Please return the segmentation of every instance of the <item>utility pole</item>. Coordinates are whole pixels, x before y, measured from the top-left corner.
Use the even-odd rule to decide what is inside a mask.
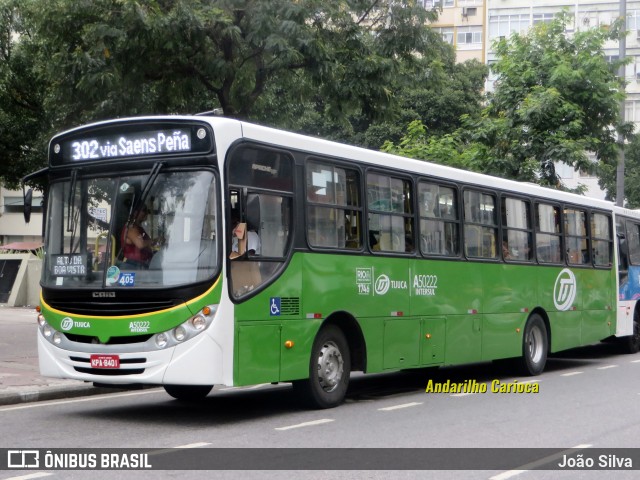
[[[619,156],[616,173],[616,205],[624,207],[625,191],[624,175],[625,171],[625,144],[624,137],[619,129],[618,134]],[[620,0],[619,15],[622,21],[622,26],[623,34],[619,41],[619,60],[624,61],[626,54],[626,0]],[[620,121],[622,124],[625,120],[625,99],[623,98],[620,103]],[[625,84],[625,66],[623,63],[619,68],[619,77],[623,85]]]

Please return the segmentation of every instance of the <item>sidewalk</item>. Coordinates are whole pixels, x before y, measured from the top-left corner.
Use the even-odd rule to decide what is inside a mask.
[[[37,351],[37,336],[38,330],[35,309],[30,307],[0,307],[0,406],[21,403],[65,398],[114,392],[119,389],[98,388],[89,383],[79,381],[44,377],[39,374]]]

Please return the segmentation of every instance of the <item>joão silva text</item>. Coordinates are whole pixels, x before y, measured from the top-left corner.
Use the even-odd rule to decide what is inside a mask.
[[[614,454],[610,454],[608,455],[600,455],[597,459],[597,466],[603,468],[612,469],[629,468],[633,468],[633,463],[631,458],[627,457],[619,457]],[[582,454],[578,454],[575,458],[563,455],[562,460],[557,464],[561,468],[587,468],[594,468],[596,465],[594,458],[586,457]]]
[[[449,393],[453,394],[462,393],[487,393],[489,386],[485,383],[480,383],[475,380],[466,380],[463,382],[452,382],[449,380],[443,383],[429,380],[426,388],[425,393]],[[539,393],[539,383],[520,383],[516,380],[512,382],[502,382],[496,379],[491,382],[490,389],[491,393]]]

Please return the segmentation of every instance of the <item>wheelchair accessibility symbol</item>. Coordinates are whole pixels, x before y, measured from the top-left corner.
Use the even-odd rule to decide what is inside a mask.
[[[270,300],[270,315],[273,316],[280,316],[281,302],[281,298],[279,297],[271,297]]]

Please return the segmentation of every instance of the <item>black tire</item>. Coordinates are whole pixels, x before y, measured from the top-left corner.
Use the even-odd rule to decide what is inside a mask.
[[[638,353],[640,350],[640,321],[637,311],[634,316],[633,325],[633,334],[623,339],[623,348],[625,353],[632,354]]]
[[[523,374],[533,376],[541,374],[543,371],[546,363],[549,347],[549,343],[546,324],[541,316],[537,314],[534,314],[529,317],[525,326],[523,338],[522,357],[520,361],[520,366]]]
[[[330,325],[321,329],[314,342],[312,349],[309,368],[309,378],[292,383],[296,392],[308,407],[321,409],[332,408],[341,404],[344,400],[348,388],[350,376],[350,354],[347,341],[342,331],[334,325]]]
[[[195,401],[200,400],[206,397],[212,389],[213,385],[164,385],[164,389],[169,395],[178,400],[185,401]]]

